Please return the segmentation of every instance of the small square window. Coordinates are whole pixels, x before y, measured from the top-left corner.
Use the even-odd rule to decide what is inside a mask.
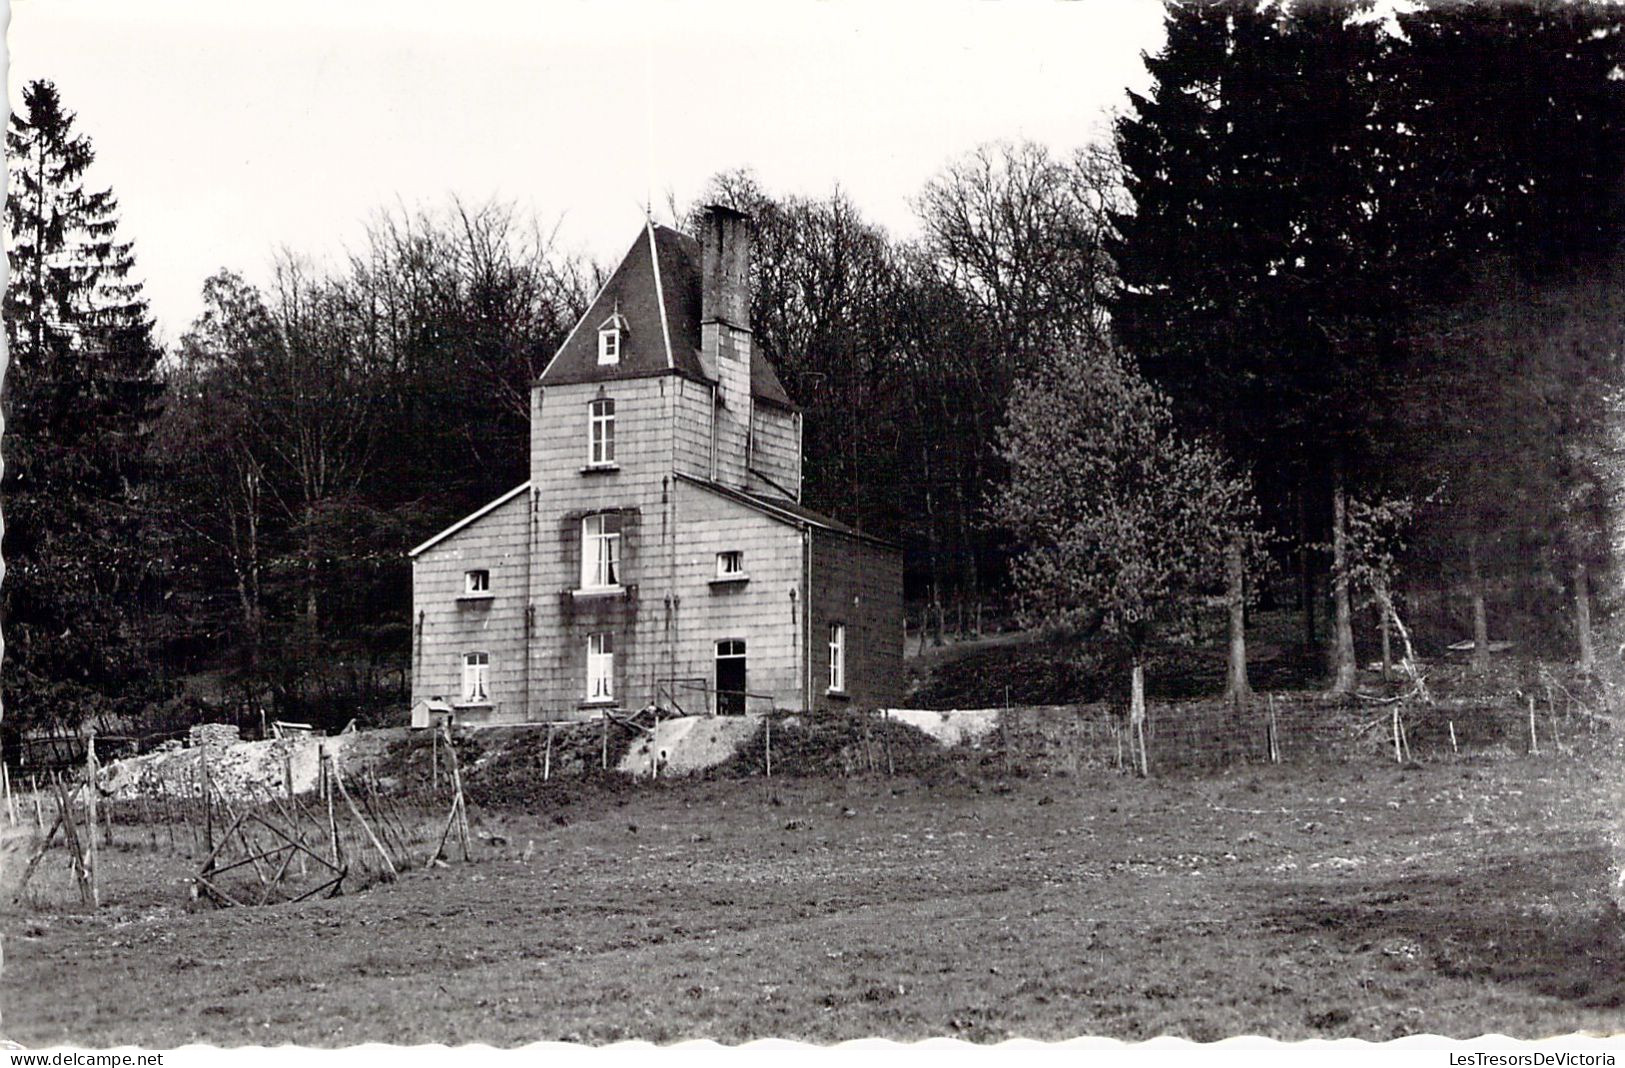
[[[607,328],[601,330],[599,334],[599,344],[598,363],[602,365],[619,363],[621,344],[621,331],[616,328]]]
[[[470,595],[485,594],[490,592],[490,574],[487,569],[465,571],[465,593]]]
[[[744,575],[743,553],[739,550],[718,552],[716,559],[716,574],[718,578],[726,578],[739,577]]]

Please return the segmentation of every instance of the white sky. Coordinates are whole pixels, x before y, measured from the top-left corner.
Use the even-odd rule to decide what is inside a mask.
[[[12,0],[9,34],[11,102],[31,78],[52,78],[98,152],[87,182],[114,188],[163,337],[173,341],[199,309],[202,281],[223,266],[263,282],[272,251],[282,245],[321,260],[358,244],[366,217],[386,205],[439,206],[452,193],[477,202],[493,195],[560,222],[565,245],[605,260],[624,252],[651,192],[658,210],[668,190],[687,203],[716,171],[749,164],[772,192],[824,194],[839,182],[868,216],[902,236],[914,231],[908,199],[951,157],[989,139],[1030,137],[1064,151],[1104,133],[1105,116],[1148,82],[1140,57],[1161,43],[1161,7],[1155,0],[895,3],[785,0],[770,3],[476,2],[429,4],[418,0],[246,3],[161,0]]]

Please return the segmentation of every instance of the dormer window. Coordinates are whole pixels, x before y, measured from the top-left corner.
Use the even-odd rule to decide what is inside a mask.
[[[626,319],[617,311],[600,326],[598,358],[599,365],[614,365],[619,363],[625,337],[628,331]]]

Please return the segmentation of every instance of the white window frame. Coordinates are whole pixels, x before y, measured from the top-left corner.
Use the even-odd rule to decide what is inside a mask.
[[[482,705],[490,703],[489,692],[489,653],[481,651],[474,651],[463,654],[462,703],[466,705]]]
[[[829,631],[829,683],[828,692],[834,694],[844,694],[846,675],[846,627],[844,623],[831,623]]]
[[[613,590],[621,587],[621,517],[614,513],[598,513],[584,517],[582,521],[581,551],[582,555],[581,590]]]
[[[716,578],[720,580],[740,580],[746,578],[742,550],[727,550],[716,553]]]
[[[599,335],[598,365],[615,365],[619,363],[621,350],[622,332],[618,326],[611,325],[600,328]]]
[[[614,632],[597,632],[588,636],[586,692],[588,702],[610,703],[614,701]]]
[[[471,569],[465,572],[465,596],[476,597],[491,596],[490,573],[489,569]]]
[[[606,467],[615,465],[615,401],[610,398],[597,398],[589,403],[588,467]]]

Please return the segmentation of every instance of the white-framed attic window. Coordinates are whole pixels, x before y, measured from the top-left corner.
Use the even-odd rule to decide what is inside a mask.
[[[627,320],[617,311],[600,325],[599,330],[598,365],[619,364],[626,334],[628,333]]]
[[[471,597],[489,596],[491,592],[490,573],[488,569],[474,569],[465,572],[465,582],[464,595]]]

